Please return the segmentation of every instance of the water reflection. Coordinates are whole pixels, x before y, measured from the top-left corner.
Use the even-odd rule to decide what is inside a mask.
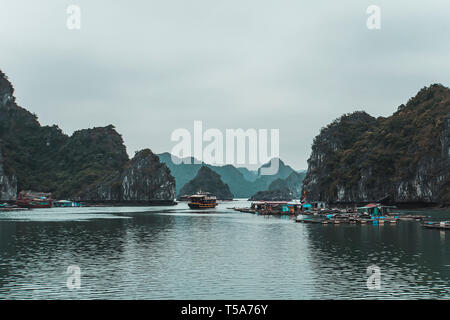
[[[0,298],[45,299],[323,299],[372,298],[449,298],[447,285],[450,275],[449,237],[439,231],[422,229],[418,223],[402,222],[395,226],[345,225],[307,225],[295,223],[288,217],[274,218],[234,212],[226,207],[246,205],[243,203],[223,203],[211,213],[190,211],[184,203],[175,207],[145,208],[83,208],[31,211],[22,216],[18,212],[0,214]],[[81,289],[73,291],[66,288],[67,270],[68,265],[79,265],[82,273]],[[366,286],[366,270],[371,264],[381,267],[381,290],[369,290]]]
[[[431,230],[422,230],[419,224],[415,222],[403,222],[396,225],[387,225],[373,226],[369,225],[309,226],[309,244],[308,253],[314,270],[321,275],[317,277],[317,285],[325,290],[330,298],[338,297],[355,298],[417,298],[424,297],[445,298],[449,297],[448,283],[450,275],[450,269],[444,266],[450,261],[449,242],[442,243],[439,232]],[[368,290],[366,284],[367,277],[366,270],[370,265],[377,265],[381,270],[381,290]]]

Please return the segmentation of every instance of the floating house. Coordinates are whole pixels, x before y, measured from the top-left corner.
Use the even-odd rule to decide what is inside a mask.
[[[361,214],[365,214],[373,216],[384,216],[389,215],[393,213],[393,209],[397,208],[393,206],[384,206],[378,203],[370,203],[362,207],[357,207],[357,212]]]
[[[53,202],[53,206],[56,207],[79,207],[84,206],[80,203],[67,200],[61,200]]]
[[[301,204],[299,203],[283,201],[256,201],[258,202],[253,202],[250,209],[258,213],[263,214],[294,214],[299,212],[301,208]]]
[[[312,208],[317,209],[325,209],[326,207],[326,203],[323,201],[313,201],[312,203],[311,201]]]

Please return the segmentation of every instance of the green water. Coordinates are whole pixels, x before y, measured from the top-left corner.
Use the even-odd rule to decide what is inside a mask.
[[[173,207],[123,208],[59,208],[0,213],[0,299],[374,299],[450,298],[449,282],[450,276],[450,231],[425,230],[416,222],[400,222],[396,225],[315,225],[296,223],[288,217],[281,218],[256,216],[227,209],[236,206],[247,206],[248,202],[222,202],[216,209],[198,214],[183,203]],[[81,271],[79,289],[67,288],[67,267],[77,265]],[[378,266],[381,272],[379,289],[367,289],[368,266]],[[450,212],[424,212],[439,218],[450,218]]]

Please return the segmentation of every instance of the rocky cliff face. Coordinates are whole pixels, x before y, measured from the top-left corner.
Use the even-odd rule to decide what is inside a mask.
[[[199,191],[208,192],[216,196],[220,200],[233,200],[233,195],[230,190],[228,185],[221,180],[221,176],[208,167],[204,166],[199,169],[197,174],[195,178],[191,180],[181,188],[179,195],[181,196],[186,195],[191,195],[196,193]]]
[[[122,171],[107,177],[103,181],[80,194],[80,198],[87,200],[126,201],[142,201],[165,200],[175,200],[175,181],[166,165],[160,162],[158,156],[152,153],[150,149],[145,149],[136,153],[135,157],[128,162],[124,167]]]
[[[112,125],[104,127],[97,127],[89,129],[78,130],[63,143],[55,156],[56,164],[55,169],[59,172],[58,177],[59,186],[55,188],[55,194],[60,197],[71,196],[79,193],[79,191],[99,182],[106,177],[120,172],[129,160],[123,140],[121,136]]]
[[[0,200],[7,200],[15,198],[17,191],[27,189],[45,192],[51,192],[55,198],[78,198],[85,201],[81,196],[85,190],[94,188],[104,182],[105,178],[114,176],[126,178],[123,191],[114,184],[108,187],[114,188],[108,192],[104,191],[111,198],[116,192],[120,192],[116,199],[131,200],[138,200],[156,199],[173,200],[175,192],[170,188],[174,182],[169,170],[163,165],[159,163],[158,157],[152,154],[149,150],[138,153],[134,159],[130,161],[122,138],[112,125],[81,130],[74,132],[72,136],[67,136],[56,126],[41,126],[35,115],[16,104],[14,96],[14,88],[5,75],[0,70]],[[94,199],[94,195],[89,195],[90,200],[101,200],[109,197],[98,194],[99,199]]]
[[[258,192],[249,199],[249,201],[290,201],[293,199],[293,195],[291,191],[287,188],[282,188],[278,189],[264,191],[260,191]]]
[[[306,172],[302,172],[300,173],[296,172],[292,172],[285,180],[288,188],[292,193],[294,198],[300,199],[302,195],[302,191],[303,181],[306,175]]]
[[[0,200],[12,200],[16,199],[17,193],[17,178],[15,174],[6,171],[13,171],[7,169],[5,164],[2,147],[4,141],[0,140]],[[5,75],[0,71],[0,123],[4,122],[5,116],[9,108],[15,104],[15,99],[13,95],[13,88],[11,84],[7,79]]]
[[[450,89],[440,85],[433,85],[423,89],[405,105],[401,105],[391,117],[376,119],[363,112],[358,112],[341,117],[322,130],[314,140],[311,156],[308,161],[308,173],[302,185],[309,200],[320,200],[330,202],[364,202],[384,200],[397,203],[450,203],[449,159],[450,151]]]
[[[257,192],[248,200],[253,201],[261,200],[274,201],[290,201],[295,198],[299,199],[301,197],[302,185],[303,180],[306,174],[305,172],[299,173],[293,171],[286,179],[279,178],[271,182],[267,190]]]
[[[284,164],[283,160],[279,160],[279,168],[278,172],[272,175],[261,175],[261,168],[264,167],[268,167],[270,163],[264,164],[257,172],[252,172],[245,168],[238,168],[231,165],[217,166],[204,163],[195,163],[199,162],[193,158],[188,159],[190,164],[184,163],[176,164],[172,162],[172,156],[168,153],[159,154],[161,161],[168,166],[176,180],[177,188],[177,194],[180,194],[180,191],[183,186],[195,177],[198,171],[202,166],[206,166],[215,172],[220,175],[222,181],[227,184],[234,197],[241,198],[247,198],[259,191],[266,190],[269,186],[271,182],[279,178],[286,179],[294,170],[289,166]],[[295,183],[295,178],[291,181]],[[180,163],[183,159],[179,159]]]
[[[5,172],[2,152],[0,147],[0,199],[3,200],[15,200],[17,196],[17,177],[13,174],[9,175]]]

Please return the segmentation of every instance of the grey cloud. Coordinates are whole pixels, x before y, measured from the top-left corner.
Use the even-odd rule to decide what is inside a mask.
[[[366,9],[373,1],[349,0],[345,1],[243,0],[215,1],[211,0],[125,1],[78,0],[82,13],[82,28],[78,32],[65,29],[66,9],[72,1],[19,1],[2,2],[0,13],[0,28],[2,43],[0,68],[9,75],[15,86],[19,104],[38,114],[43,125],[57,123],[67,133],[82,128],[113,123],[122,134],[129,152],[150,146],[155,152],[171,151],[170,133],[178,127],[192,129],[194,120],[203,120],[205,128],[280,128],[280,157],[295,168],[305,168],[312,140],[321,128],[343,113],[363,109],[375,116],[390,114],[423,86],[438,82],[449,85],[450,71],[449,53],[450,3],[445,0],[422,2],[378,0],[377,4],[382,8],[382,29],[373,32],[366,28]]]

